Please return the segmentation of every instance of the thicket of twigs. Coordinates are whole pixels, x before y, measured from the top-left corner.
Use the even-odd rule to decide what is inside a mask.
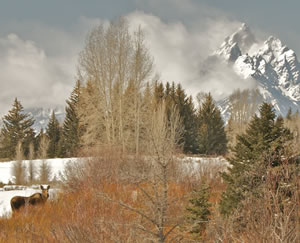
[[[166,158],[156,157],[155,159],[145,156],[139,157],[118,153],[116,148],[107,148],[97,152],[97,156],[83,163],[73,164],[66,168],[63,186],[59,195],[55,201],[48,201],[45,206],[28,208],[10,217],[0,220],[0,242],[21,242],[26,241],[41,242],[180,242],[187,240],[193,241],[189,233],[189,225],[185,224],[186,207],[188,202],[190,192],[199,186],[199,178],[205,178],[213,190],[211,200],[216,203],[224,187],[218,175],[218,168],[201,168],[191,176],[183,175],[179,169],[176,158],[172,156],[161,166],[166,166],[167,170],[163,170],[158,163],[159,158],[163,162]]]
[[[96,152],[93,159],[70,166],[66,168],[63,186],[59,195],[55,201],[48,201],[44,206],[27,208],[11,217],[0,219],[0,242],[200,242],[297,242],[299,238],[299,197],[299,178],[287,167],[280,171],[273,171],[266,180],[264,197],[259,199],[250,196],[241,206],[244,210],[237,211],[232,217],[224,218],[219,214],[218,205],[221,194],[225,189],[218,171],[225,168],[209,167],[200,167],[192,174],[187,175],[182,172],[177,159],[169,157],[165,175],[157,160],[167,159],[158,157],[150,159],[147,155],[138,157],[117,152],[118,148],[106,148]],[[186,218],[187,213],[186,208],[192,192],[204,181],[209,185],[210,189],[211,214],[201,238],[196,239],[190,233],[191,225]],[[282,210],[279,196],[282,192],[272,190],[272,186],[276,181],[276,177],[295,176],[298,191]]]

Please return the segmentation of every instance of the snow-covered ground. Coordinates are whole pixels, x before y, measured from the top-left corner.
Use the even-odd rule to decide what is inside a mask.
[[[48,159],[46,160],[51,169],[51,174],[50,178],[51,180],[54,176],[59,177],[59,173],[63,173],[64,167],[67,163],[76,161],[79,159],[75,158],[59,158],[57,159]],[[9,181],[14,182],[14,178],[12,174],[13,161],[9,161],[7,162],[0,162],[0,182],[1,182],[5,184],[9,183]],[[42,162],[42,160],[33,160],[34,168],[38,171],[40,166]],[[29,161],[28,160],[24,160],[23,162],[26,167],[28,168]]]
[[[0,217],[11,214],[10,199],[14,196],[18,195],[19,196],[29,196],[36,192],[40,192],[39,185],[30,187],[21,186],[17,186],[17,188],[13,188],[13,186],[5,186],[4,188],[0,188]],[[60,174],[63,174],[64,168],[66,164],[71,163],[78,161],[78,158],[62,158],[58,159],[47,159],[46,161],[50,166],[51,170],[51,174],[50,179],[53,179],[55,176],[58,180],[60,178]],[[12,174],[13,161],[9,161],[7,162],[0,162],[0,182],[6,184],[10,182],[14,182],[14,177]],[[42,160],[33,160],[33,163],[37,172],[38,172],[40,164],[42,163]],[[49,193],[49,200],[53,199],[55,196],[55,189],[50,188]],[[24,166],[28,167],[29,161],[24,159]]]
[[[197,157],[184,157],[182,160],[182,172],[197,177],[203,173],[214,173],[209,169],[213,168],[217,168],[217,170],[222,170],[227,168],[230,164],[222,157],[211,158]],[[0,217],[7,216],[11,214],[10,200],[13,196],[17,195],[22,196],[29,196],[36,192],[40,192],[39,186],[37,185],[31,187],[19,186],[19,188],[13,188],[13,186],[5,186],[4,188],[0,188]],[[69,163],[74,163],[80,160],[76,158],[65,158],[63,159],[48,159],[46,160],[51,167],[51,180],[54,176],[58,179],[60,178],[60,174],[63,174],[65,165]],[[0,182],[6,184],[10,181],[13,182],[14,178],[12,174],[13,161],[9,161],[7,162],[0,162]],[[49,200],[55,198],[56,188],[50,188],[49,192],[50,196]],[[42,160],[34,160],[33,162],[38,170],[40,163],[41,165]],[[24,164],[27,168],[29,162],[30,161],[24,160]]]
[[[191,177],[193,177],[199,180],[201,176],[205,174],[210,176],[211,178],[215,176],[218,172],[226,170],[230,165],[228,161],[222,157],[221,156],[219,157],[184,157],[182,160],[183,163],[181,165],[182,169],[182,173]]]

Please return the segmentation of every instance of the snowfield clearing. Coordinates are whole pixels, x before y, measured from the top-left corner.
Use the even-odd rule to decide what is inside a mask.
[[[208,172],[213,176],[211,168],[215,168],[219,171],[224,170],[230,165],[223,157],[208,158],[204,157],[182,157],[182,174],[188,174],[197,178],[199,178],[201,174]],[[29,196],[36,192],[40,192],[39,185],[35,185],[30,187],[22,186],[17,186],[8,185],[0,189],[0,217],[10,216],[11,213],[10,200],[13,196]],[[64,158],[62,159],[47,159],[47,161],[51,167],[51,179],[56,178],[59,180],[61,174],[63,175],[65,165],[69,163],[75,163],[81,160],[77,158]],[[14,178],[12,174],[13,161],[9,161],[7,162],[0,162],[0,182],[1,182],[7,185],[9,181],[13,182]],[[49,193],[49,200],[54,200],[57,190],[54,188],[50,188]],[[42,160],[33,160],[34,164],[38,170],[40,163],[41,165]],[[29,160],[24,160],[24,165],[28,167]]]
[[[53,179],[54,177],[58,178],[60,173],[63,173],[64,168],[67,163],[72,162],[78,161],[78,158],[60,158],[56,159],[48,159],[46,160],[49,165],[50,165],[51,169],[51,174],[50,178]],[[12,174],[13,161],[8,161],[10,162],[0,162],[0,182],[1,182],[8,185],[9,181],[14,182],[14,178]],[[33,160],[33,164],[38,172],[38,170],[42,162],[42,160]],[[29,161],[27,160],[23,160],[24,166],[26,166],[27,169],[28,167]]]
[[[39,185],[31,186],[32,187],[7,185],[0,189],[0,217],[9,216],[11,213],[10,199],[14,196],[18,195],[19,196],[30,196],[37,192],[41,192]],[[53,179],[54,177],[58,179],[60,178],[60,174],[63,174],[64,169],[65,165],[69,163],[73,163],[80,160],[77,158],[62,158],[64,159],[59,158],[59,159],[46,159],[51,168],[51,174],[50,178]],[[14,182],[14,177],[12,174],[13,161],[6,162],[0,162],[0,182],[8,185],[9,181]],[[50,187],[49,194],[49,201],[56,197],[55,196],[57,190]],[[34,166],[38,172],[39,167],[43,160],[33,160]],[[24,165],[28,168],[29,161],[24,159]]]

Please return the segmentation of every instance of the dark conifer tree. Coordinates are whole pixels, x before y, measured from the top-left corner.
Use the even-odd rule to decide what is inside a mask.
[[[180,84],[178,84],[174,95],[174,102],[176,106],[179,111],[180,116],[181,116],[184,128],[182,141],[183,145],[183,149],[185,153],[197,153],[198,151],[198,147],[197,134],[198,126],[196,114],[192,99],[192,96],[188,97],[185,92],[182,88]],[[172,92],[169,93],[172,95]]]
[[[165,95],[164,91],[164,87],[162,83],[156,82],[155,81],[154,90],[154,101],[155,105],[160,104],[164,99]]]
[[[224,125],[224,121],[222,120],[221,113],[219,109],[215,104],[211,94],[208,94],[199,108],[198,117],[199,127],[198,131],[199,147],[199,153],[213,155],[213,154],[220,155],[225,153],[227,148],[227,140]]]
[[[283,120],[280,116],[277,119],[272,105],[265,103],[263,103],[260,108],[260,116],[255,115],[251,121],[245,134],[239,135],[237,138],[237,143],[233,149],[233,156],[229,160],[231,166],[226,173],[223,173],[223,178],[227,184],[227,190],[223,193],[220,205],[221,214],[230,215],[237,207],[242,200],[244,200],[247,194],[251,193],[252,195],[259,194],[256,190],[263,183],[263,179],[266,175],[267,168],[268,169],[279,165],[282,157],[284,147],[287,142],[292,140],[292,136],[289,130],[283,127]]]
[[[34,143],[34,150],[36,154],[34,155],[38,155],[38,153],[40,146],[41,139],[42,137],[45,133],[43,128],[42,128],[35,138]]]
[[[13,159],[16,154],[16,147],[19,141],[21,141],[24,154],[26,157],[29,153],[29,144],[34,141],[35,134],[32,126],[34,123],[34,119],[27,114],[24,113],[23,107],[16,97],[14,101],[13,107],[3,119],[3,127],[1,130],[2,141],[1,154],[2,157]]]
[[[67,105],[65,110],[66,112],[66,116],[63,125],[63,132],[62,143],[60,144],[61,148],[61,156],[75,156],[78,148],[79,148],[80,144],[81,129],[80,128],[78,109],[79,101],[81,92],[81,88],[80,81],[77,81],[75,86],[71,94],[70,98],[66,101]]]
[[[197,130],[198,125],[197,121],[197,117],[195,113],[195,109],[193,104],[192,97],[188,97],[180,84],[179,83],[176,87],[174,81],[171,85],[168,81],[165,86],[161,83],[156,82],[154,88],[154,96],[155,104],[159,104],[160,102],[164,101],[166,106],[166,114],[169,119],[171,112],[174,108],[178,110],[180,116],[184,127],[183,134],[183,138],[180,140],[178,145],[183,145],[183,149],[185,153],[198,153]]]
[[[48,157],[51,158],[57,157],[59,154],[59,146],[60,134],[61,130],[60,125],[57,119],[56,118],[54,111],[53,111],[46,130],[47,137],[48,135],[49,140]]]
[[[200,240],[208,224],[209,218],[211,214],[211,213],[210,209],[212,205],[209,201],[210,194],[210,190],[209,185],[208,187],[206,183],[202,183],[198,191],[193,192],[192,198],[189,201],[189,207],[187,207],[188,214],[187,218],[190,223],[192,226],[190,232],[191,233],[195,236],[195,238]]]

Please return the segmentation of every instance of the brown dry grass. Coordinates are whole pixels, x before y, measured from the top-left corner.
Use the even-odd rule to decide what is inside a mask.
[[[136,228],[137,224],[143,223],[142,218],[133,212],[127,210],[118,204],[97,195],[100,189],[83,187],[75,193],[70,192],[61,194],[56,202],[48,201],[45,206],[37,207],[31,207],[23,210],[9,218],[0,220],[0,242],[84,242],[152,242],[151,238]],[[138,192],[137,197],[133,196],[136,190],[134,186],[129,184],[125,185],[113,183],[105,184],[101,184],[101,191],[106,193],[111,198],[116,201],[120,200],[134,207],[142,209],[147,207],[144,200]],[[182,215],[185,203],[184,195],[188,192],[185,185],[170,184],[170,198],[183,198],[179,207],[171,207],[169,213],[175,215]],[[183,235],[179,228],[174,234]],[[151,227],[147,222],[143,222],[146,226]]]

